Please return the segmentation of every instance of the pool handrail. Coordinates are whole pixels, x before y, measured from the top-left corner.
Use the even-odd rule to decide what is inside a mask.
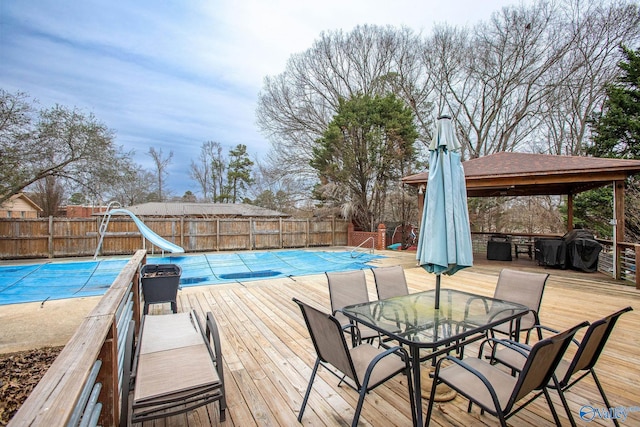
[[[374,238],[375,237],[369,237],[366,239],[352,250],[351,253],[351,258],[355,258],[354,253],[358,251],[356,250],[364,246],[367,242],[371,241],[371,249],[369,249],[369,253],[373,254],[375,250],[375,246],[376,242]]]

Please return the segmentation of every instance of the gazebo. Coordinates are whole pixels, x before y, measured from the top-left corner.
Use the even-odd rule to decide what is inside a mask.
[[[624,241],[624,216],[624,182],[627,177],[640,173],[640,160],[634,160],[536,154],[509,152],[500,152],[495,154],[469,160],[462,163],[465,173],[465,178],[468,197],[524,196],[545,195],[566,195],[568,199],[568,216],[567,227],[568,231],[573,229],[573,196],[584,191],[613,184],[614,192],[614,260],[615,276],[619,279],[619,262],[620,250],[619,243]],[[419,187],[419,207],[423,206],[423,200],[428,178],[428,171],[419,173],[402,178],[404,184]]]

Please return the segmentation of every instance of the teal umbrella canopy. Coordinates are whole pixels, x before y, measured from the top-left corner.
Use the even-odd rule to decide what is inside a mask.
[[[450,117],[442,116],[438,119],[436,133],[430,146],[429,175],[416,255],[418,262],[426,271],[436,274],[436,305],[439,301],[440,274],[451,275],[462,269],[473,265],[473,258],[464,171],[461,162],[460,145],[456,138]]]

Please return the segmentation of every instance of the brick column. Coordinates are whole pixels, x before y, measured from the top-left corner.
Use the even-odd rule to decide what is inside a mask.
[[[386,225],[382,223],[378,225],[378,232],[376,249],[381,250],[385,249],[386,247]]]
[[[353,223],[349,223],[348,226],[347,245],[348,246],[354,246],[353,241],[354,226]]]

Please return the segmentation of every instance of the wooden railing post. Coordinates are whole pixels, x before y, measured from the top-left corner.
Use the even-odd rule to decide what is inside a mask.
[[[141,261],[140,267],[135,273],[132,279],[133,305],[133,319],[135,323],[135,336],[137,337],[140,331],[140,327],[142,314],[141,301],[142,299],[140,286],[141,280],[141,268],[146,264],[147,260],[147,255],[145,254]]]
[[[114,315],[110,330],[99,353],[98,359],[102,361],[102,366],[97,378],[97,382],[102,384],[102,388],[100,394],[100,401],[102,405],[102,409],[99,419],[99,425],[108,426],[115,426],[119,420],[120,410],[119,406],[120,398],[120,394],[118,386],[118,351],[117,344],[116,319]]]

